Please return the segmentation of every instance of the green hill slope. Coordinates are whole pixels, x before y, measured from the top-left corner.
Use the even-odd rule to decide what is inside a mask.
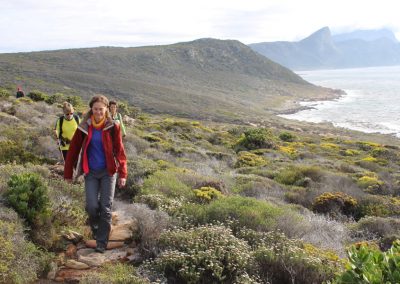
[[[107,47],[10,54],[0,54],[0,81],[1,85],[20,84],[29,90],[38,89],[51,93],[58,92],[79,95],[86,98],[96,93],[101,93],[133,103],[145,110],[154,113],[165,113],[202,119],[230,120],[244,118],[248,119],[256,116],[260,116],[294,106],[286,103],[301,98],[311,99],[332,96],[332,90],[320,88],[310,84],[289,70],[258,54],[242,43],[230,40],[200,39],[196,41],[163,46],[125,48]]]

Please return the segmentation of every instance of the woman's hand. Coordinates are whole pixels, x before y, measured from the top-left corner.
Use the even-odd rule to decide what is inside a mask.
[[[126,183],[126,179],[124,178],[118,178],[118,182],[116,183],[118,183],[118,187],[121,188],[125,187]]]

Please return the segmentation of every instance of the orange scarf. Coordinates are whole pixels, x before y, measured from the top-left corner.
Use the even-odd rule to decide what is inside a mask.
[[[103,128],[105,123],[106,117],[103,118],[100,122],[96,123],[96,122],[93,115],[91,117],[91,121],[94,128],[98,129],[102,129]]]

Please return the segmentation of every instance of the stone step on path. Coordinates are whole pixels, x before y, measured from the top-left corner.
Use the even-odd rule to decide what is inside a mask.
[[[87,272],[95,271],[104,264],[112,262],[131,262],[140,257],[140,255],[133,240],[134,236],[138,233],[138,223],[135,218],[124,216],[122,211],[113,212],[112,219],[112,227],[109,238],[107,249],[104,253],[99,253],[94,250],[96,244],[96,240],[85,240],[81,234],[71,231],[65,233],[63,237],[68,243],[65,250],[58,255],[57,260],[52,263],[50,271],[46,277],[50,280],[66,283],[79,283],[79,281]],[[90,230],[88,226],[87,230]]]

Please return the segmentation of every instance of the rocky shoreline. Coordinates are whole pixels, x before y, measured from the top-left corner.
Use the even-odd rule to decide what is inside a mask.
[[[296,113],[301,111],[310,109],[314,109],[314,107],[310,106],[304,106],[299,103],[304,102],[310,102],[325,101],[329,101],[336,100],[348,94],[344,90],[338,89],[332,89],[332,91],[328,93],[328,95],[321,97],[307,99],[296,101],[287,102],[289,103],[288,108],[286,108],[277,112],[276,115],[287,115]]]

